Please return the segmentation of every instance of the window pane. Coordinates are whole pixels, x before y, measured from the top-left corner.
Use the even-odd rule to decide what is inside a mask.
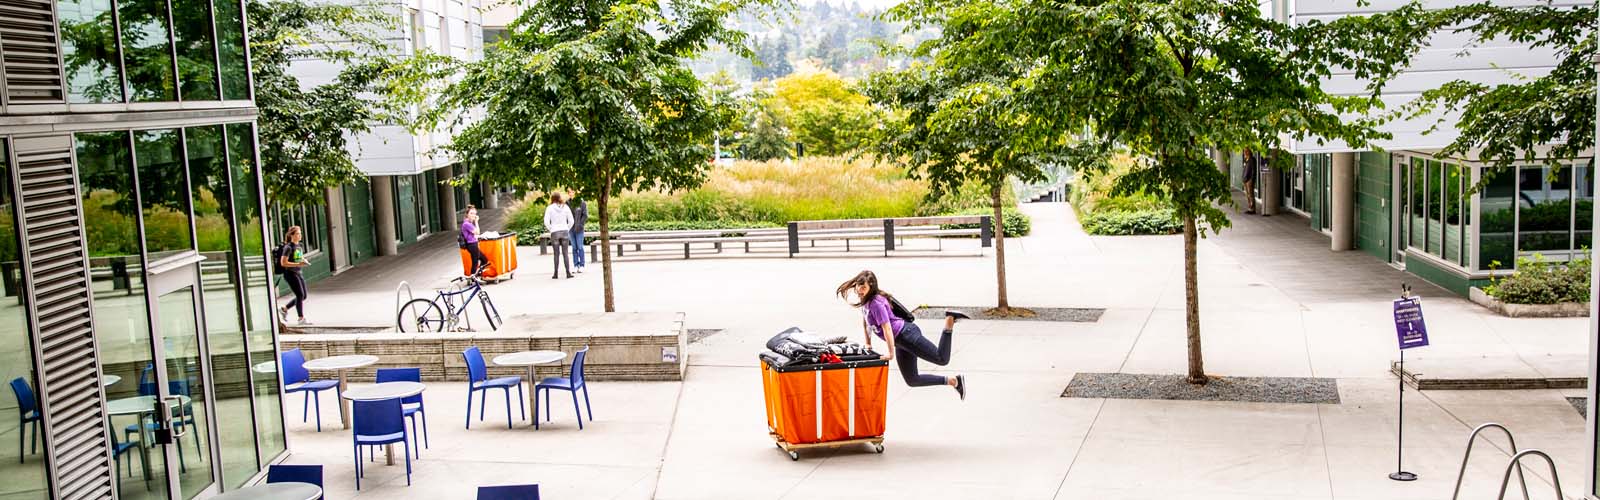
[[[1526,256],[1537,253],[1547,256],[1565,255],[1570,246],[1570,207],[1568,203],[1566,190],[1555,191],[1545,183],[1549,169],[1542,167],[1523,167],[1520,171],[1520,183],[1519,202],[1521,206],[1519,216],[1519,256]]]
[[[1441,221],[1442,201],[1444,196],[1441,170],[1439,162],[1432,160],[1424,160],[1425,168],[1425,204],[1427,224],[1427,252],[1432,255],[1441,256],[1443,230]]]
[[[254,137],[251,123],[226,124],[229,155],[228,169],[232,176],[233,200],[232,208],[239,227],[239,250],[244,260],[245,300],[245,322],[252,364],[250,374],[255,390],[255,423],[260,463],[265,463],[286,449],[281,410],[275,347],[273,341],[273,317],[268,281],[272,278],[267,263],[267,250],[262,238],[261,195],[256,178]]]
[[[1458,165],[1447,163],[1441,165],[1444,173],[1443,190],[1444,195],[1441,205],[1444,226],[1443,245],[1443,256],[1447,261],[1458,264],[1462,262],[1460,248],[1462,242],[1461,219],[1461,181],[1461,169]]]
[[[178,129],[134,131],[137,174],[143,212],[146,248],[152,263],[177,251],[192,250],[189,217],[188,195],[185,183],[185,174],[180,161],[182,154]]]
[[[1515,206],[1517,176],[1514,169],[1484,170],[1486,182],[1479,195],[1481,210],[1479,252],[1478,268],[1486,270],[1495,267],[1502,269],[1511,269],[1514,265],[1514,248]]]
[[[219,38],[218,47],[220,62],[222,89],[224,99],[249,99],[249,78],[245,55],[245,43],[240,3],[235,0],[214,0],[216,31]]]
[[[209,0],[172,0],[178,62],[177,66],[180,72],[181,98],[186,101],[203,100],[217,100],[219,96],[217,84],[216,51],[213,38],[211,13],[209,7]]]
[[[166,1],[161,0],[121,0],[119,4],[119,14],[122,25],[122,42],[132,101],[139,102],[176,100],[176,93]]]
[[[34,361],[27,326],[24,300],[20,289],[22,278],[12,200],[7,143],[0,139],[0,286],[0,344],[0,376],[13,386],[20,381],[36,395],[39,386],[33,372]],[[43,448],[32,448],[23,450],[6,446],[0,453],[0,486],[0,498],[31,499],[48,499],[46,473],[44,469]],[[39,420],[7,419],[0,426],[0,443],[23,442],[24,438],[33,439],[43,428]],[[11,398],[0,398],[0,415],[22,415],[22,405],[37,409],[37,399],[30,400],[13,390]],[[12,452],[21,452],[23,456],[12,456]]]
[[[258,469],[255,447],[252,410],[249,396],[250,384],[249,368],[245,362],[246,346],[236,287],[238,273],[231,233],[233,199],[229,196],[228,173],[224,151],[222,125],[186,129],[186,146],[198,249],[207,259],[201,263],[201,286],[207,338],[215,388],[215,403],[225,487],[232,488],[242,486]]]
[[[1593,249],[1593,204],[1595,183],[1594,178],[1595,171],[1588,165],[1570,167],[1575,170],[1577,178],[1577,189],[1574,194],[1576,208],[1574,223],[1575,237],[1574,245],[1575,249],[1580,251]]]
[[[75,134],[86,239],[89,248],[95,331],[103,373],[120,380],[105,387],[107,401],[141,397],[140,382],[154,383],[150,332],[144,295],[136,218],[139,211],[134,199],[133,165],[126,132]],[[117,457],[116,463],[124,469],[131,465],[137,471],[140,465],[138,424],[144,419],[139,414],[111,416],[111,439],[116,443],[136,444]],[[123,498],[165,498],[161,490],[147,490],[143,476],[136,473],[119,475],[119,487]],[[165,483],[162,453],[151,453],[151,483]],[[131,425],[135,432],[124,432]]]
[[[85,103],[122,102],[123,94],[116,40],[116,29],[110,0],[60,0],[57,11],[62,40],[61,48],[67,79],[70,102]]]

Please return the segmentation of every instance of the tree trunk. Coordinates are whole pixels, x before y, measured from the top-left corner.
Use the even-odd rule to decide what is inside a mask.
[[[610,239],[609,216],[609,197],[611,193],[611,181],[609,173],[610,167],[609,160],[603,160],[602,168],[604,169],[598,201],[600,229],[601,253],[604,296],[604,312],[615,312]]]
[[[993,224],[995,235],[997,288],[997,311],[1006,313],[1010,308],[1007,293],[1007,281],[1005,263],[1005,236],[1002,203],[1002,186],[1004,182],[1003,178],[991,186],[991,197],[993,212]]]
[[[1196,220],[1192,215],[1183,218],[1185,302],[1186,312],[1188,364],[1187,381],[1192,384],[1204,384],[1208,381],[1204,371],[1201,343],[1197,265],[1197,235]]]

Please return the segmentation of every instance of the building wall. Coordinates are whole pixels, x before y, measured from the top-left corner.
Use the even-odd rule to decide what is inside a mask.
[[[1391,233],[1392,220],[1389,199],[1392,195],[1390,156],[1386,153],[1364,152],[1358,154],[1357,163],[1356,208],[1356,247],[1385,262],[1391,261],[1393,256]]]

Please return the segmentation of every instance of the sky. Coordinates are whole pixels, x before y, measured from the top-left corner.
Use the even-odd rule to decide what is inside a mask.
[[[864,9],[871,10],[884,10],[898,4],[902,0],[802,0],[795,0],[798,4],[809,7],[819,2],[826,1],[834,6],[843,6],[853,1]]]

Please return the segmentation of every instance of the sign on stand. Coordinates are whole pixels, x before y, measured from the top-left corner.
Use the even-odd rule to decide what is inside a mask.
[[[1420,303],[1420,299],[1415,297],[1397,299],[1393,301],[1393,311],[1399,347],[1402,350],[1429,345],[1428,338]]]

